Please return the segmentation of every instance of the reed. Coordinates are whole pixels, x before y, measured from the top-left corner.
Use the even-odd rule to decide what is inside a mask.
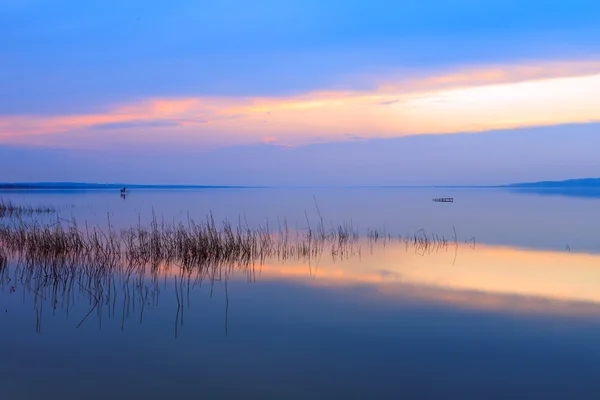
[[[9,200],[6,200],[0,197],[0,218],[5,217],[15,217],[32,215],[37,214],[47,214],[56,212],[55,208],[47,206],[41,207],[42,206],[36,207],[29,205],[18,205]]]
[[[116,231],[108,218],[106,228],[92,227],[79,227],[76,221],[57,220],[53,225],[20,220],[10,224],[0,224],[0,245],[11,254],[33,263],[54,263],[81,264],[99,266],[109,269],[119,264],[126,264],[132,266],[174,263],[185,268],[202,268],[206,266],[229,265],[247,266],[264,263],[266,259],[276,258],[280,263],[292,260],[312,261],[327,253],[337,258],[349,257],[360,251],[361,236],[352,222],[335,225],[326,230],[321,217],[314,232],[308,220],[308,229],[291,232],[286,221],[280,222],[278,231],[270,232],[269,224],[256,228],[251,228],[240,220],[236,226],[225,220],[218,226],[211,214],[198,223],[188,218],[187,224],[159,222],[155,216],[148,227],[138,226]],[[371,245],[381,242],[384,246],[391,241],[404,242],[419,252],[439,251],[448,247],[449,242],[444,238],[421,230],[412,235],[402,236],[392,236],[385,230],[369,229],[365,238]]]
[[[316,266],[323,256],[330,256],[335,260],[342,260],[361,254],[361,247],[365,242],[371,246],[393,242],[405,243],[407,248],[422,254],[447,249],[450,241],[422,230],[410,235],[393,236],[384,229],[368,229],[366,236],[361,236],[354,223],[333,224],[326,230],[321,216],[313,231],[309,220],[308,228],[291,230],[286,220],[280,221],[275,231],[268,224],[251,229],[240,217],[235,225],[227,221],[217,224],[213,216],[209,215],[197,223],[189,218],[186,223],[166,223],[153,218],[148,226],[140,225],[120,230],[114,228],[109,217],[105,228],[78,225],[76,221],[59,220],[51,224],[18,220],[0,226],[0,284],[13,285],[17,282],[34,297],[37,330],[41,330],[43,306],[49,304],[66,309],[67,313],[76,300],[89,303],[89,313],[78,316],[78,328],[95,313],[100,327],[104,318],[121,318],[122,329],[130,313],[138,312],[140,324],[144,317],[144,311],[158,302],[161,281],[167,276],[174,277],[178,307],[176,321],[183,321],[184,303],[189,302],[190,288],[209,281],[211,294],[216,283],[225,283],[235,273],[245,274],[249,280],[255,280],[261,264],[275,260],[279,262],[300,261]],[[123,305],[116,306],[118,297]]]
[[[5,270],[6,271],[8,264],[8,257],[5,253],[4,249],[0,248],[0,278],[3,274]]]

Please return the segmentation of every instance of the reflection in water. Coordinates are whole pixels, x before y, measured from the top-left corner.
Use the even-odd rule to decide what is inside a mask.
[[[205,279],[210,282],[211,297],[216,282],[227,280],[228,270],[222,265],[217,268],[196,269],[181,269],[171,264],[146,266],[132,265],[114,266],[109,270],[82,264],[45,264],[22,262],[8,263],[0,272],[0,282],[3,287],[10,285],[12,291],[23,291],[23,300],[33,303],[36,321],[36,331],[41,331],[43,318],[47,313],[56,314],[62,311],[68,319],[73,309],[80,314],[82,307],[87,307],[87,312],[77,319],[76,329],[95,315],[99,330],[107,322],[119,321],[121,329],[125,328],[126,320],[133,319],[143,323],[145,313],[150,312],[159,306],[159,299],[162,292],[173,295],[177,302],[175,333],[179,324],[183,326],[184,306],[190,307],[190,292],[196,287],[200,287]]]
[[[558,196],[594,199],[600,198],[600,187],[596,186],[584,187],[570,187],[566,186],[564,187],[518,187],[510,188],[511,192],[519,194],[533,194],[543,196]]]
[[[255,262],[232,261],[189,264],[166,260],[143,262],[125,257],[117,259],[104,258],[104,263],[65,258],[35,259],[0,252],[0,282],[4,296],[15,296],[15,291],[22,294],[24,303],[33,303],[37,332],[42,330],[44,318],[62,313],[77,327],[95,322],[100,330],[105,324],[118,324],[123,331],[129,320],[142,324],[146,314],[159,309],[159,300],[165,296],[174,301],[174,336],[183,328],[186,309],[191,309],[193,300],[199,301],[194,292],[205,291],[210,299],[217,291],[225,298],[224,319],[224,334],[228,333],[229,294],[228,280],[292,282],[325,288],[339,286],[375,289],[374,295],[383,296],[389,301],[417,300],[446,306],[517,312],[600,316],[600,255],[533,250],[469,244],[424,247],[415,242],[383,239],[372,237],[358,239],[350,246],[343,248],[321,244],[318,251],[303,253],[276,252]]]
[[[11,194],[12,200],[27,204],[55,204],[58,213],[0,221],[0,346],[0,399],[62,398],[132,399],[195,398],[201,392],[207,398],[598,398],[600,386],[595,373],[600,366],[599,255],[582,253],[598,251],[597,226],[591,217],[598,205],[592,200],[516,195],[504,191],[338,190],[317,192],[319,207],[328,217],[325,230],[321,211],[304,213],[305,205],[313,206],[313,194],[304,190],[280,190],[139,192],[123,201],[113,193]],[[229,229],[194,229],[190,219],[200,219],[211,208],[217,216],[237,222]],[[156,223],[138,227],[139,220],[146,221],[152,211],[182,225]],[[449,195],[458,200],[449,207],[439,207],[430,198]],[[367,228],[385,225],[389,231],[414,233],[400,238]],[[355,228],[336,224],[350,220],[362,228],[360,236]],[[287,215],[294,230],[276,216]],[[439,238],[429,232],[444,232],[449,239]],[[568,242],[572,251],[535,250],[531,248],[564,250]],[[258,229],[267,216],[270,228]],[[464,240],[474,234],[478,240]]]
[[[354,257],[361,257],[360,245],[347,245],[340,247],[339,243],[326,247],[323,242],[318,242],[317,249],[309,252],[289,252],[281,249],[259,263],[252,263],[247,260],[235,261],[222,260],[198,263],[180,263],[172,261],[141,262],[137,259],[104,256],[98,260],[90,259],[86,262],[80,258],[52,258],[48,259],[15,257],[9,263],[7,255],[1,255],[0,284],[14,288],[17,284],[23,291],[24,300],[32,301],[36,318],[36,330],[40,331],[42,327],[42,317],[50,310],[53,315],[62,310],[68,319],[72,307],[86,305],[89,309],[77,324],[77,328],[86,322],[92,314],[96,316],[99,329],[108,320],[118,320],[123,330],[127,319],[134,318],[141,324],[145,313],[157,307],[162,292],[176,298],[175,336],[179,326],[183,326],[185,308],[190,308],[192,291],[208,287],[210,299],[217,288],[224,289],[226,299],[225,318],[225,330],[227,334],[227,313],[229,304],[227,281],[232,278],[242,278],[249,282],[272,276],[270,265],[279,265],[282,271],[294,271],[295,265],[301,265],[305,274],[315,279],[317,271],[324,271],[327,266],[346,261]],[[406,242],[402,247],[423,254],[426,250],[417,244]],[[427,252],[439,251],[440,247],[431,246]],[[373,241],[369,246],[373,251]],[[382,241],[382,246],[386,247],[386,242]]]
[[[353,225],[344,224],[326,229],[322,217],[312,229],[307,217],[308,229],[304,232],[290,230],[286,221],[280,222],[275,232],[268,227],[252,229],[240,219],[238,227],[234,227],[226,220],[219,228],[211,215],[205,221],[197,223],[188,218],[187,224],[167,224],[153,219],[149,228],[139,226],[119,231],[114,229],[109,218],[105,230],[98,227],[80,229],[75,221],[58,220],[54,225],[20,221],[13,224],[0,225],[0,243],[7,252],[3,260],[10,256],[15,260],[13,269],[3,267],[2,282],[18,281],[32,296],[36,314],[36,330],[40,330],[44,307],[50,306],[54,313],[59,305],[69,314],[71,305],[78,301],[87,301],[91,307],[77,326],[81,326],[93,312],[97,313],[101,328],[104,314],[108,319],[115,318],[117,298],[122,302],[121,325],[122,330],[131,308],[136,313],[136,300],[142,323],[144,310],[157,302],[159,291],[158,278],[162,276],[173,280],[177,306],[176,320],[183,324],[184,302],[189,306],[190,289],[209,280],[211,297],[216,282],[224,282],[228,307],[227,281],[234,272],[251,280],[256,279],[256,268],[270,262],[298,262],[307,264],[311,275],[313,264],[318,265],[326,253],[333,262],[361,255],[360,236]],[[419,254],[448,249],[449,241],[442,237],[427,234],[422,230],[408,237],[393,237],[384,232],[369,229],[366,240],[370,246],[380,243],[385,247],[389,241],[401,243]],[[455,236],[455,257],[458,244]]]

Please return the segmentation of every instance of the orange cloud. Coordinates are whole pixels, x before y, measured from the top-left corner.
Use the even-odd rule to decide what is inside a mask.
[[[256,143],[274,138],[289,144],[301,144],[319,141],[347,140],[349,136],[372,137],[393,137],[412,134],[447,133],[570,123],[600,121],[600,61],[581,61],[480,67],[476,69],[448,72],[431,76],[396,79],[390,76],[376,83],[372,90],[358,91],[322,91],[287,97],[240,97],[152,98],[130,104],[118,105],[102,114],[51,116],[14,116],[0,117],[0,140],[7,142],[28,142],[36,135],[108,128],[119,130],[119,135],[141,128],[145,130],[159,128],[170,134],[172,140],[218,141],[222,144]]]
[[[396,76],[376,77],[371,78],[378,90],[382,92],[412,92],[435,91],[470,87],[522,82],[567,77],[594,75],[600,73],[600,61],[592,60],[584,60],[582,61],[562,61],[513,64],[501,65],[491,65],[480,67],[458,68],[454,70],[424,76],[415,76],[398,80]]]

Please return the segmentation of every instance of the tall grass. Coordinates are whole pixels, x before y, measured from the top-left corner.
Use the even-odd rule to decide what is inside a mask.
[[[218,226],[211,214],[205,220],[198,222],[189,219],[186,223],[170,224],[153,219],[149,227],[136,226],[118,231],[113,228],[109,218],[107,228],[79,226],[76,221],[58,221],[53,224],[20,221],[10,224],[0,225],[0,245],[11,253],[32,262],[67,261],[72,264],[80,263],[109,267],[119,264],[142,265],[161,263],[175,263],[185,268],[202,267],[208,265],[236,264],[242,266],[262,263],[269,258],[275,258],[279,261],[296,260],[310,261],[328,253],[335,257],[347,257],[359,251],[361,238],[356,227],[351,222],[332,226],[326,230],[321,219],[316,226],[316,230],[312,230],[309,220],[307,229],[290,231],[286,220],[280,223],[277,230],[271,230],[268,223],[257,228],[251,228],[240,220],[236,226],[225,220]],[[403,242],[414,247],[416,252],[436,251],[448,247],[449,242],[445,238],[434,235],[428,235],[422,230],[412,235],[403,236],[392,236],[385,231],[370,229],[365,239],[371,244],[381,242],[385,244],[391,241]]]
[[[0,225],[0,283],[15,279],[34,296],[37,330],[41,329],[43,307],[66,307],[67,313],[76,300],[89,302],[89,312],[82,316],[77,326],[81,325],[95,312],[101,328],[104,318],[121,318],[122,328],[130,312],[136,312],[141,324],[144,317],[144,310],[154,305],[160,293],[159,280],[161,273],[174,269],[175,293],[178,305],[175,332],[183,321],[184,304],[190,300],[190,287],[209,281],[211,297],[215,282],[226,282],[234,272],[245,274],[249,280],[254,280],[262,264],[270,260],[318,263],[323,256],[330,256],[335,260],[344,259],[361,253],[361,246],[365,241],[370,245],[400,242],[420,253],[434,252],[448,248],[449,242],[445,238],[420,231],[407,236],[393,236],[385,230],[371,229],[362,237],[353,223],[333,224],[327,230],[321,216],[315,225],[307,219],[307,229],[290,229],[286,220],[278,221],[276,230],[268,223],[253,229],[240,219],[235,225],[227,221],[217,224],[213,216],[209,215],[198,223],[190,219],[185,223],[166,223],[153,218],[148,227],[140,225],[119,230],[115,229],[109,218],[104,229],[86,224],[79,226],[75,220],[68,221],[60,220],[52,224],[19,220]],[[6,272],[9,261],[16,266],[10,274]],[[122,310],[116,307],[117,297],[123,301]],[[148,272],[151,277],[150,285],[144,277]]]
[[[37,214],[46,214],[55,212],[57,210],[55,208],[46,206],[42,207],[36,207],[28,205],[18,205],[9,200],[6,200],[0,197],[0,218],[5,217],[14,217],[25,216]]]

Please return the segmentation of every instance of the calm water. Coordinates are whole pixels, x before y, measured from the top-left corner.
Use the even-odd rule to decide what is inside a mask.
[[[174,222],[203,219],[210,212],[218,222],[225,219],[253,226],[286,224],[301,233],[321,215],[328,225],[352,221],[362,235],[375,228],[394,236],[424,232],[450,238],[452,245],[424,250],[397,240],[373,242],[364,237],[344,255],[325,252],[312,260],[284,260],[274,257],[249,269],[230,269],[213,278],[183,273],[174,265],[160,265],[129,275],[119,271],[99,281],[80,267],[75,283],[68,289],[51,278],[43,265],[27,265],[12,259],[0,275],[0,398],[7,399],[236,398],[599,398],[600,334],[600,199],[490,190],[354,189],[224,189],[220,190],[134,191],[124,200],[115,192],[2,192],[0,196],[20,204],[56,206],[59,215],[35,217],[43,223],[74,218],[79,225],[124,227],[149,224],[154,214],[159,221]],[[432,197],[455,196],[453,204],[432,203]]]

